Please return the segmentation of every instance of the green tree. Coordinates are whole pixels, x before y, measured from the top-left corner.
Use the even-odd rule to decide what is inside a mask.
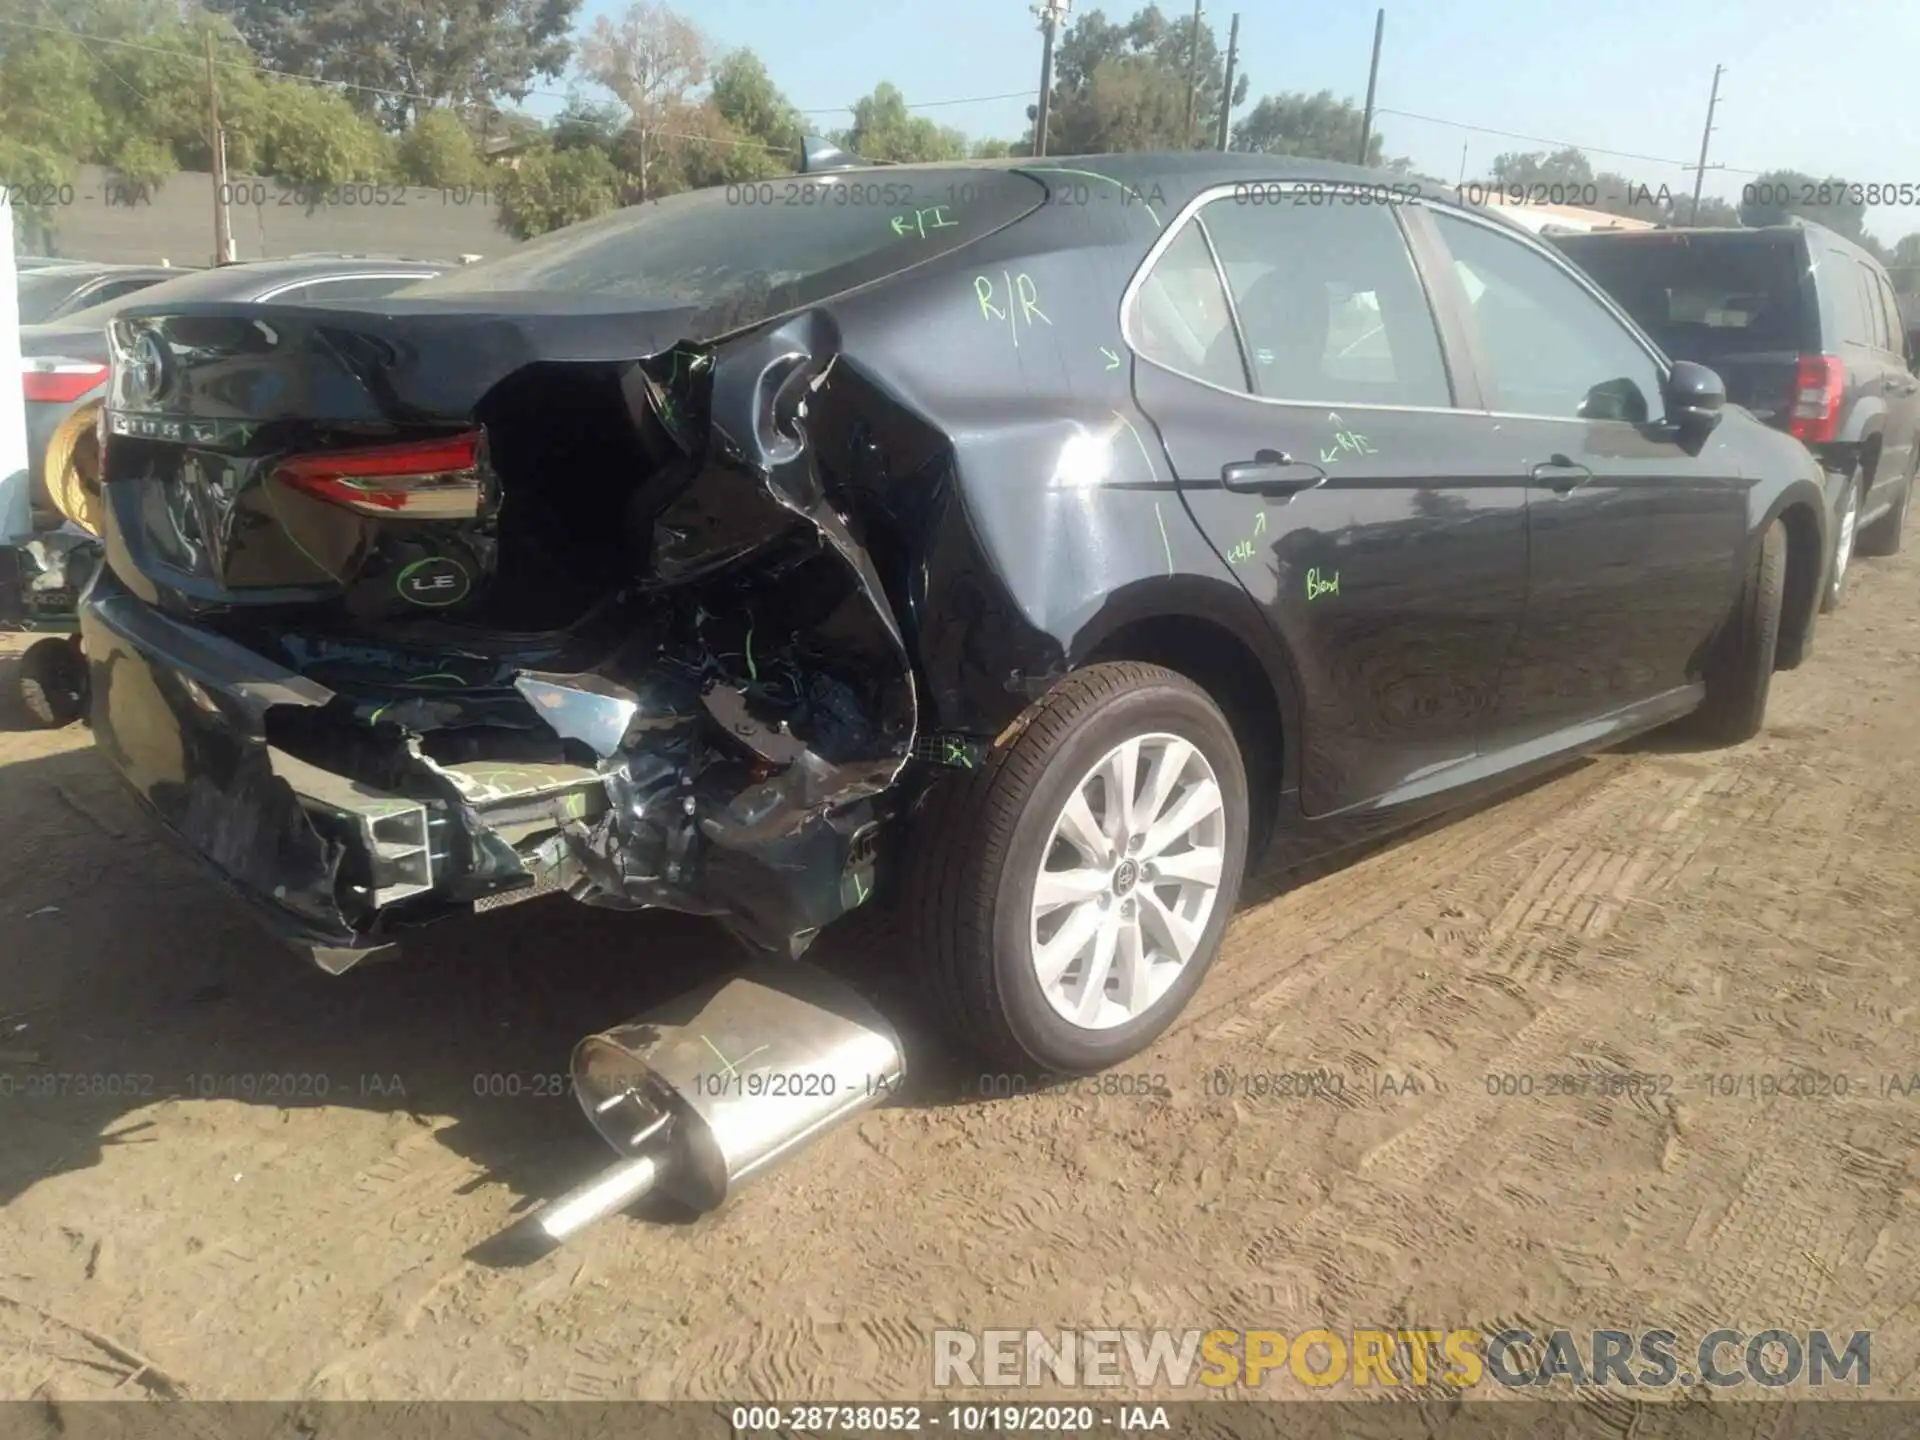
[[[1316,93],[1289,92],[1263,97],[1232,130],[1232,146],[1234,150],[1356,162],[1365,114],[1350,101],[1337,99],[1330,90]],[[1370,136],[1367,164],[1382,164],[1384,140],[1377,131]]]
[[[1554,152],[1502,152],[1493,161],[1488,177],[1502,186],[1531,188],[1537,186],[1584,186],[1595,182],[1595,175],[1590,162],[1580,149],[1570,147]]]
[[[565,70],[571,51],[569,33],[582,0],[207,0],[213,8],[230,16],[250,45],[271,68],[367,88],[350,92],[358,109],[379,114],[388,129],[404,130],[420,106],[481,104],[523,100],[539,79],[556,77]]]
[[[1196,115],[1192,133],[1193,145],[1204,148],[1212,143],[1223,98],[1224,62],[1211,29],[1202,24],[1197,33],[1189,17],[1171,20],[1151,4],[1123,25],[1113,24],[1098,9],[1085,12],[1063,33],[1056,54],[1056,79],[1050,103],[1048,150],[1060,154],[1189,148],[1186,95],[1197,41]],[[1231,105],[1243,103],[1250,84],[1244,73],[1237,78]],[[1031,154],[1031,132],[1021,148]]]
[[[677,138],[694,130],[692,113],[700,103],[692,93],[706,82],[710,67],[710,45],[697,28],[660,0],[635,0],[618,19],[601,15],[580,46],[580,67],[587,76],[612,92],[626,109],[630,118],[619,160],[642,199],[657,197],[682,187],[683,158],[673,153]]]
[[[941,126],[927,117],[912,115],[899,88],[884,80],[868,95],[855,102],[852,125],[838,136],[836,141],[858,156],[877,162],[934,162],[962,159],[968,154],[968,140],[959,130]]]
[[[738,140],[753,143],[734,146],[744,154],[736,164],[754,169],[753,178],[790,171],[797,166],[805,130],[804,119],[770,78],[762,61],[749,48],[730,51],[714,66],[707,101]]]
[[[395,143],[395,157],[399,176],[409,184],[437,188],[484,185],[488,169],[467,127],[450,109],[432,109],[421,112],[412,127]]]
[[[1897,290],[1904,295],[1920,293],[1920,233],[1911,233],[1901,238],[1891,249],[1888,268]]]
[[[1690,196],[1683,211],[1676,206],[1676,212],[1687,217],[1687,223],[1702,226],[1737,228],[1741,223],[1737,208],[1728,201],[1710,196],[1703,196],[1696,216]]]
[[[281,82],[263,99],[263,113],[258,117],[260,162],[265,170],[295,186],[322,189],[354,181],[381,180],[395,173],[390,140],[372,121],[336,92],[300,82]]]
[[[526,239],[618,209],[621,197],[621,176],[606,152],[591,146],[578,146],[566,150],[540,149],[521,155],[516,166],[505,172],[498,185],[502,223],[518,238]]]
[[[1864,241],[1865,201],[1850,198],[1848,181],[1831,176],[1822,182],[1805,173],[1791,170],[1773,170],[1759,176],[1744,190],[1738,214],[1742,224],[1755,227],[1782,223],[1795,214],[1818,222],[1851,239]]]
[[[97,64],[77,42],[63,36],[26,32],[0,33],[0,178],[16,184],[58,183],[70,176],[72,164],[95,153],[107,132],[107,117],[92,93]]]

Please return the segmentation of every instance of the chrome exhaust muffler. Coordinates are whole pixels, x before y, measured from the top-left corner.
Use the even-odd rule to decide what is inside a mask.
[[[741,1182],[773,1166],[843,1120],[897,1094],[905,1077],[899,1039],[881,1015],[840,981],[802,962],[784,961],[755,967],[683,995],[641,1018],[578,1042],[572,1058],[573,1089],[591,1123],[622,1158],[614,1166],[538,1211],[531,1223],[548,1242],[559,1243],[656,1189],[699,1211],[720,1207]]]

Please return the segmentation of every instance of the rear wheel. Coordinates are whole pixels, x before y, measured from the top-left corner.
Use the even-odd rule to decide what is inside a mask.
[[[908,901],[920,956],[928,968],[938,1015],[964,1044],[1012,1067],[1085,1074],[1140,1052],[1179,1014],[1217,954],[1246,863],[1249,807],[1245,771],[1230,725],[1210,699],[1186,678],[1152,665],[1119,661],[1076,672],[1039,704],[1013,743],[995,752],[983,770],[937,786],[920,818]]]
[[[1905,518],[1916,480],[1915,473],[1910,473],[1902,487],[1893,509],[1870,525],[1860,530],[1856,542],[1856,552],[1861,556],[1882,557],[1900,552]]]
[[[1829,613],[1839,608],[1844,601],[1851,559],[1855,553],[1859,515],[1864,482],[1857,467],[1847,478],[1835,526],[1826,587],[1821,596],[1820,609],[1822,613]]]
[[[1787,539],[1784,523],[1776,519],[1767,529],[1728,622],[1718,638],[1705,668],[1706,698],[1692,720],[1702,738],[1731,746],[1756,736],[1763,723],[1778,647],[1785,587]]]
[[[84,707],[86,670],[77,642],[69,638],[47,637],[36,642],[25,651],[19,663],[19,684],[22,703],[28,714],[37,723],[48,728],[62,727],[80,718]]]

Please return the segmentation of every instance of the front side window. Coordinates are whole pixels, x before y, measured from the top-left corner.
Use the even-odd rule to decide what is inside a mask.
[[[1433,315],[1405,240],[1389,207],[1312,191],[1312,203],[1253,205],[1239,195],[1210,202],[1200,214],[1225,270],[1250,355],[1255,388],[1264,397],[1289,401],[1445,408],[1452,404],[1451,388]]]
[[[1555,418],[1646,422],[1660,414],[1663,376],[1654,359],[1620,320],[1559,266],[1521,242],[1484,225],[1438,211],[1435,220],[1448,247],[1480,337],[1489,380],[1496,393],[1491,406],[1504,412]]]

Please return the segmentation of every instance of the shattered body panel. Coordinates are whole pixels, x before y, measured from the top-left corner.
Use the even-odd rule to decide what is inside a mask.
[[[82,607],[99,745],[169,827],[332,970],[417,923],[559,890],[587,903],[711,914],[756,948],[797,955],[831,921],[870,896],[891,823],[912,800],[914,760],[969,766],[1056,680],[1132,619],[1188,611],[1270,646],[1255,608],[1188,518],[1150,422],[1133,405],[1117,315],[1120,292],[1178,199],[1057,206],[885,279],[728,334],[738,309],[508,302],[489,311],[400,296],[374,312],[218,305],[117,321],[105,467],[107,567]],[[469,474],[471,513],[397,520],[320,501],[286,480],[288,456],[434,443],[477,429],[485,437]],[[424,573],[433,599],[406,590]]]

